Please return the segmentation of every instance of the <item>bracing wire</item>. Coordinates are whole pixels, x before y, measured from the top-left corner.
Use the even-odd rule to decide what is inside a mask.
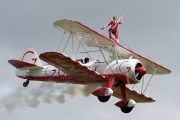
[[[92,60],[91,56],[89,54],[83,45],[81,45],[82,47],[85,51],[90,59]]]
[[[136,84],[133,84],[132,89],[134,89],[135,85]]]
[[[130,49],[131,49],[123,40],[119,40],[122,41],[124,45]]]
[[[98,55],[97,53],[98,57],[97,55],[97,61],[99,59],[100,53],[100,51]]]

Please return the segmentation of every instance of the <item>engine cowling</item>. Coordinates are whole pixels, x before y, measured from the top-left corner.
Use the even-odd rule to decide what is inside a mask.
[[[123,80],[128,82],[125,84],[130,84],[139,83],[142,79],[143,77],[146,73],[147,72],[146,69],[140,61],[136,59],[125,59],[123,60],[118,60],[118,64],[116,60],[112,61],[104,70],[103,73],[106,74],[113,73],[111,74],[116,74],[116,79],[119,80]],[[130,81],[127,81],[128,80]]]
[[[125,60],[122,62],[121,63],[119,66],[119,67],[122,71],[123,68],[125,70],[123,71],[128,70],[126,73],[123,74],[131,81],[128,82],[133,83],[139,83],[142,79],[145,74],[146,74],[146,70],[143,66],[143,65],[139,60],[135,59],[128,59],[130,60]],[[120,73],[124,73],[122,72],[120,71]]]

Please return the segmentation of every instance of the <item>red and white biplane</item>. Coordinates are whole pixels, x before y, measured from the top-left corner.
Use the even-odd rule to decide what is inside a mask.
[[[170,70],[140,55],[125,47],[118,43],[113,40],[109,39],[88,27],[77,21],[64,19],[54,22],[54,27],[60,30],[69,35],[67,42],[64,46],[66,46],[71,37],[76,39],[78,43],[77,49],[75,54],[73,58],[70,57],[63,53],[65,48],[64,48],[62,52],[46,52],[42,53],[38,56],[33,48],[27,50],[24,54],[19,60],[14,59],[10,59],[8,62],[16,68],[16,73],[17,77],[27,80],[23,84],[24,87],[28,87],[29,81],[41,81],[63,83],[82,84],[93,83],[95,82],[104,84],[104,86],[93,91],[92,90],[92,94],[98,97],[99,101],[104,102],[108,101],[111,96],[114,96],[121,99],[120,101],[115,104],[118,107],[120,107],[122,112],[128,113],[135,107],[136,103],[154,102],[155,100],[149,96],[145,95],[143,91],[139,92],[132,89],[127,86],[129,84],[136,84],[143,80],[144,74],[158,75],[165,74],[169,74],[172,72]],[[93,60],[88,53],[84,46],[89,47],[95,47],[101,54],[105,62],[99,62],[99,60]],[[76,54],[81,46],[86,51],[84,52],[88,54],[89,58],[82,59],[80,60],[76,58]],[[42,65],[41,60],[47,63],[46,65]],[[105,54],[105,52],[109,54],[109,59]]]

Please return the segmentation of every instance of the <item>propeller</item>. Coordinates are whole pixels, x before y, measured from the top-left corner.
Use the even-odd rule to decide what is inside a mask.
[[[136,69],[141,76],[145,75],[147,71],[145,67],[140,67],[136,68]]]
[[[135,73],[135,77],[139,80],[145,75],[147,71],[145,67],[140,66],[136,68]]]

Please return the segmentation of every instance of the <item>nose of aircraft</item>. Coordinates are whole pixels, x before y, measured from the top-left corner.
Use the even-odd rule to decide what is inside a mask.
[[[137,70],[141,76],[145,75],[147,71],[146,68],[142,67],[138,67]]]

